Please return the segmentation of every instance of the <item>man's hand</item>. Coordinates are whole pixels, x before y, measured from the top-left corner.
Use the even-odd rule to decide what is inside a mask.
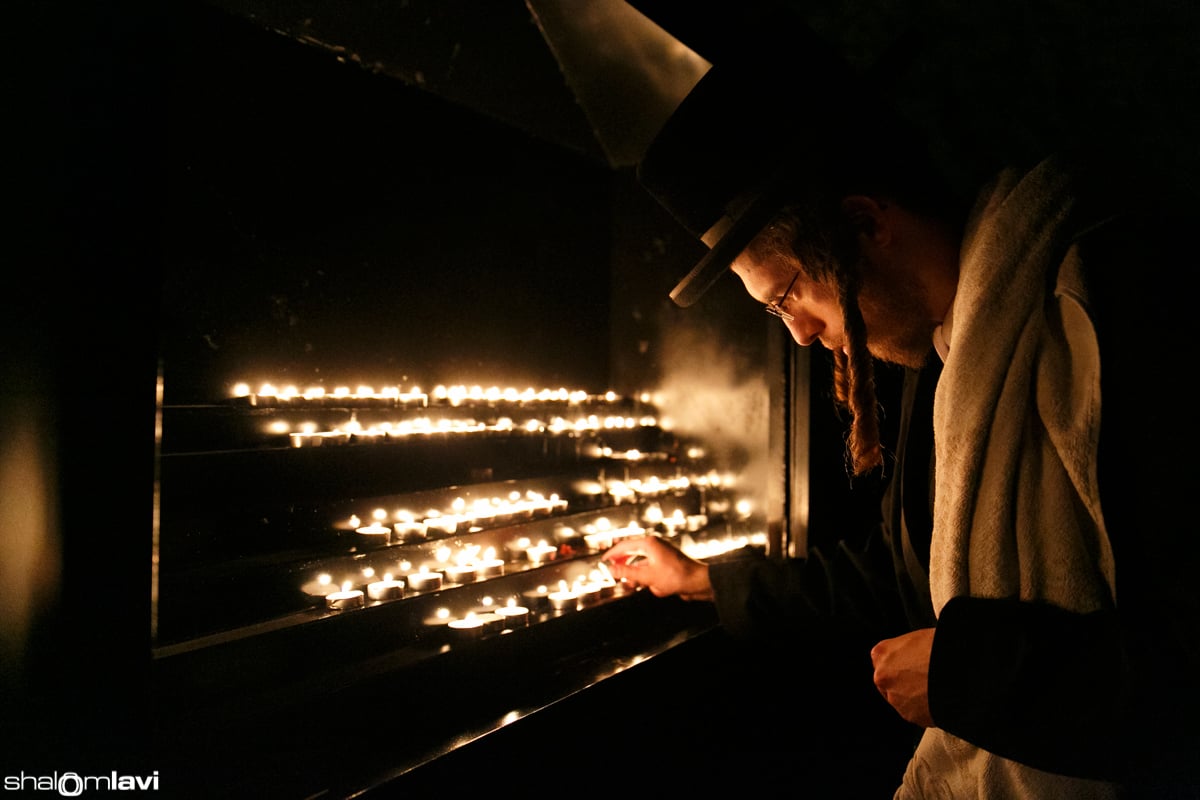
[[[935,628],[925,628],[877,643],[871,650],[875,685],[890,705],[906,720],[922,727],[935,727],[929,709],[928,687],[929,669]]]
[[[688,556],[671,544],[656,535],[628,537],[619,541],[603,555],[602,559],[615,579],[620,580],[636,588],[645,586],[656,596],[678,595],[685,600],[712,600],[713,594],[706,564]]]

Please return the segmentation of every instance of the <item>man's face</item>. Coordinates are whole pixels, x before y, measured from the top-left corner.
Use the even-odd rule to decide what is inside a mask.
[[[835,286],[812,280],[803,272],[798,273],[799,263],[776,259],[760,263],[744,252],[731,266],[750,295],[766,305],[774,305],[795,342],[806,347],[817,341],[830,350],[840,349],[848,353],[843,312]],[[868,350],[878,359],[903,366],[921,367],[931,347],[934,323],[929,320],[920,286],[897,270],[884,265],[871,263],[864,255],[859,303],[867,330]]]
[[[779,316],[797,343],[806,347],[818,341],[827,348],[832,350],[845,348],[845,340],[842,309],[834,287],[813,281],[793,265],[780,260],[758,261],[744,252],[732,263],[732,270],[742,281],[748,293]]]

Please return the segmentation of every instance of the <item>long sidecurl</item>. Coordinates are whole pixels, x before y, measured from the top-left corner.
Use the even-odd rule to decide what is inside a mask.
[[[858,303],[858,283],[856,275],[843,273],[839,282],[839,297],[843,310],[845,330],[849,355],[839,350],[834,352],[834,384],[836,401],[850,412],[852,417],[847,439],[847,452],[848,468],[853,476],[864,475],[883,464],[883,450],[881,442],[873,358],[867,349],[866,328]]]

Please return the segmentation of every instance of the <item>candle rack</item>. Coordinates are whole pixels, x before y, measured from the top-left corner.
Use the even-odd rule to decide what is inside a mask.
[[[387,400],[372,396],[303,399],[242,395],[218,404],[162,408],[153,705],[166,710],[156,723],[165,741],[220,740],[229,753],[204,762],[231,760],[245,748],[285,750],[290,760],[339,725],[351,706],[384,707],[397,703],[431,723],[370,757],[349,738],[353,770],[322,770],[322,781],[347,780],[345,791],[436,758],[475,736],[484,735],[715,627],[710,605],[665,602],[613,580],[600,558],[621,537],[659,535],[700,558],[720,557],[728,549],[766,548],[759,521],[740,505],[736,482],[713,469],[701,444],[673,435],[649,401],[576,393],[534,401],[445,393],[426,397],[397,391]],[[465,701],[462,683],[503,682]],[[401,422],[432,419],[416,434]]]
[[[434,391],[244,394],[207,406],[163,407],[163,423],[155,645],[160,658],[294,627],[316,624],[394,604],[418,624],[395,626],[398,641],[427,639],[432,631],[456,630],[430,621],[440,611],[447,622],[492,603],[527,598],[540,587],[588,582],[602,552],[624,536],[662,535],[696,549],[717,542],[764,545],[751,515],[737,509],[736,485],[711,470],[702,447],[671,434],[648,399],[572,392],[508,393],[438,388]],[[387,594],[372,598],[372,585],[386,578],[394,582]],[[403,423],[424,420],[421,434]],[[464,624],[465,638],[484,633]],[[424,608],[431,595],[440,605]]]

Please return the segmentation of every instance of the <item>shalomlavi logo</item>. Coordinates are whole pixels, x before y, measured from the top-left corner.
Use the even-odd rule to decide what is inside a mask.
[[[19,775],[4,776],[3,787],[5,791],[49,791],[70,797],[78,796],[87,791],[157,791],[159,787],[159,774],[156,769],[151,775],[145,776],[123,775],[114,771],[107,775],[81,775],[75,772],[55,772],[49,775],[29,775],[22,771]]]

